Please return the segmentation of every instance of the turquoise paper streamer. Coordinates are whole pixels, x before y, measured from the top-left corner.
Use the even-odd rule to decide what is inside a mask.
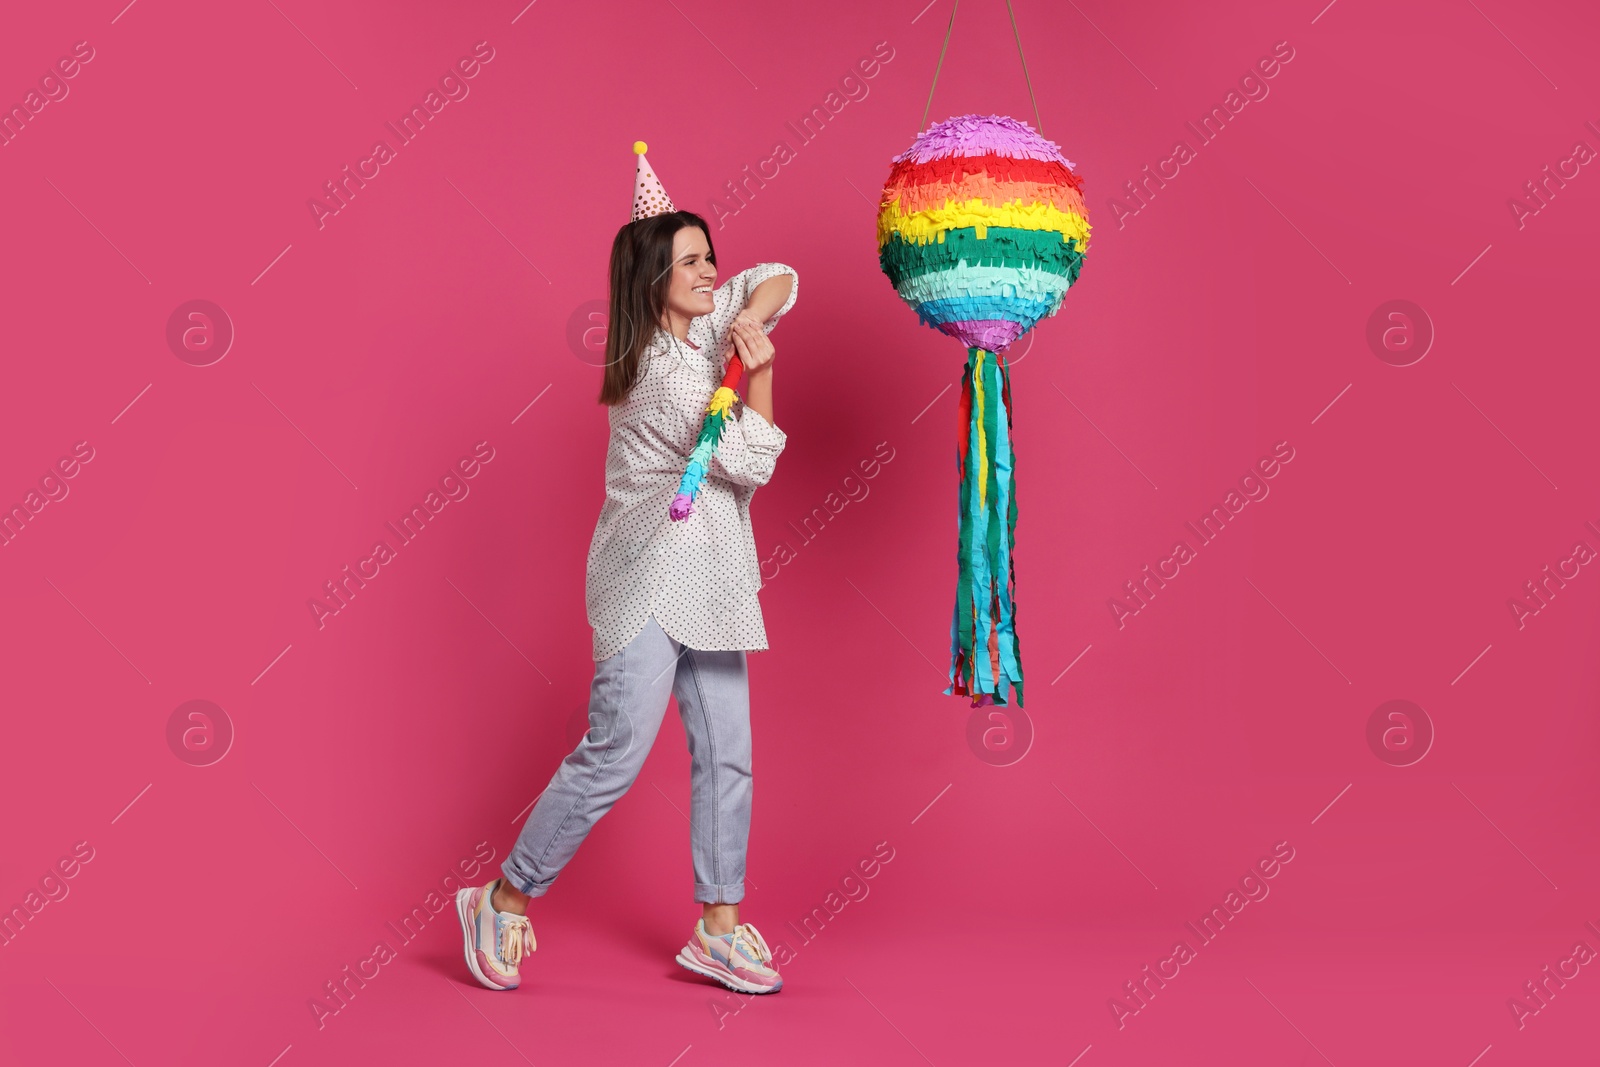
[[[975,698],[986,693],[997,706],[1007,705],[1013,684],[1019,708],[1023,705],[1023,677],[1014,619],[1012,556],[1016,512],[1010,416],[1009,370],[997,354],[969,347],[963,402],[969,409],[965,463],[958,449],[957,459],[960,481],[958,516],[958,597],[951,625],[951,664],[947,696],[960,681]],[[988,639],[993,630],[1000,675],[998,679],[990,659]],[[988,485],[980,503],[978,485],[981,463]],[[975,375],[983,394],[981,406],[974,383]],[[980,427],[985,441],[980,447]]]

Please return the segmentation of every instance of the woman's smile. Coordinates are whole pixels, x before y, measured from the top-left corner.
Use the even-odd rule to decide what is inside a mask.
[[[703,308],[702,314],[707,313],[714,309],[714,300],[713,296],[714,278],[704,280],[691,289],[692,301]]]

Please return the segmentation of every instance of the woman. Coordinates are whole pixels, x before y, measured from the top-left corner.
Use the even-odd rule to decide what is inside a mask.
[[[655,739],[670,694],[676,696],[691,755],[691,840],[696,900],[703,912],[677,962],[742,993],[772,993],[783,984],[757,928],[740,920],[752,792],[746,651],[769,647],[756,592],[761,582],[748,508],[755,489],[769,481],[787,436],[773,424],[772,377],[775,352],[767,334],[796,301],[798,274],[780,263],[759,264],[715,290],[716,260],[705,221],[692,212],[667,210],[636,218],[618,232],[611,251],[607,361],[599,400],[610,405],[605,499],[587,557],[586,600],[596,663],[589,704],[590,731],[560,766],[530,814],[498,880],[457,893],[468,967],[479,982],[491,989],[516,988],[522,956],[536,947],[526,907],[546,891],[595,823],[632,785]],[[735,406],[689,517],[671,522],[667,513],[702,423],[706,406],[734,350],[745,366],[745,399]]]

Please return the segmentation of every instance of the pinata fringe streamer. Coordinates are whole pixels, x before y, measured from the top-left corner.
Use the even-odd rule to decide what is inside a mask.
[[[1023,681],[1019,641],[1015,631],[1015,585],[1012,552],[1017,510],[1014,492],[1009,371],[1002,354],[970,346],[962,388],[956,460],[960,477],[958,537],[958,585],[951,630],[951,665],[946,695],[972,696],[975,706],[985,703],[1007,706],[1013,685],[1018,708],[1023,706]]]

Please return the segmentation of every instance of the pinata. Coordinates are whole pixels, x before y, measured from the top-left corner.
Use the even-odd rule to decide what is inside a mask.
[[[972,696],[972,707],[1007,704],[1014,686],[1017,705],[1023,706],[1023,670],[1015,625],[1016,603],[1012,552],[1017,513],[1011,422],[1012,403],[1006,349],[1044,317],[1056,315],[1068,289],[1078,278],[1089,235],[1088,215],[1075,165],[1024,121],[998,115],[964,114],[930,125],[893,162],[882,193],[877,223],[880,268],[922,323],[960,340],[968,349],[960,399],[956,459],[960,477],[957,598],[951,624],[951,664],[946,695]]]

